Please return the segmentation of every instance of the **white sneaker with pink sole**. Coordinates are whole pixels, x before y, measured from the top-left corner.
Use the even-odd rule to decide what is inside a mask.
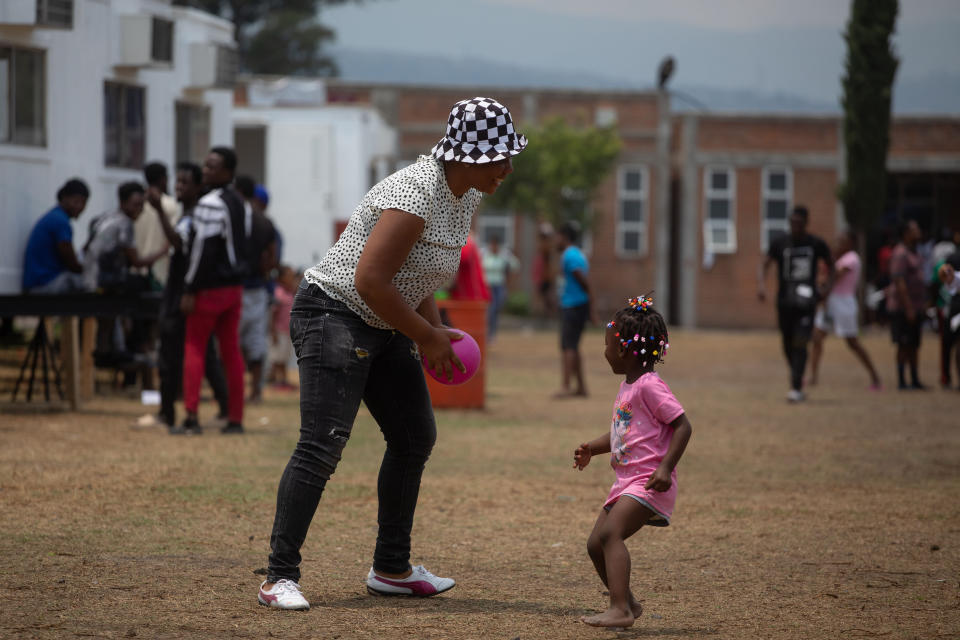
[[[301,593],[299,584],[289,579],[280,579],[275,583],[271,589],[267,590],[263,588],[266,582],[261,584],[258,595],[258,601],[260,605],[287,610],[309,610],[310,607],[309,603]]]
[[[366,580],[368,592],[375,595],[394,596],[427,597],[433,596],[452,589],[456,584],[453,579],[437,577],[425,569],[422,565],[412,567],[412,574],[404,579],[388,578],[377,575],[371,567]]]

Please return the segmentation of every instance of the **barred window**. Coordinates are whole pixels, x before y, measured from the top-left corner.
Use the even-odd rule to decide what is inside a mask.
[[[789,232],[789,214],[791,207],[793,188],[792,170],[787,167],[765,167],[762,172],[761,231],[761,249],[765,253],[773,240]]]
[[[45,95],[46,91],[45,52],[26,48],[0,46],[0,143],[8,143],[44,147],[46,143],[46,108]]]
[[[736,233],[736,173],[731,167],[708,167],[704,172],[704,247],[712,253],[735,253],[737,248]]]
[[[648,250],[648,193],[649,171],[645,165],[622,165],[618,171],[618,187],[617,212],[615,230],[616,235],[615,244],[618,254],[624,257],[638,257],[646,255]]]
[[[136,86],[112,82],[104,82],[104,126],[105,138],[104,149],[105,155],[104,162],[106,166],[140,169],[143,165],[145,154],[145,88]]]

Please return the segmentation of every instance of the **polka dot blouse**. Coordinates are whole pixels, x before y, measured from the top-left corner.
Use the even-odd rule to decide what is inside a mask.
[[[305,276],[308,282],[318,285],[331,297],[344,303],[371,326],[383,329],[392,328],[371,310],[357,292],[354,281],[357,264],[368,239],[383,210],[397,209],[421,218],[426,222],[423,232],[393,280],[405,302],[416,309],[425,298],[446,284],[456,273],[459,267],[461,248],[465,245],[473,216],[483,195],[473,188],[458,199],[449,189],[441,161],[424,154],[413,164],[389,176],[371,188],[354,212],[340,238],[319,264],[306,271]]]

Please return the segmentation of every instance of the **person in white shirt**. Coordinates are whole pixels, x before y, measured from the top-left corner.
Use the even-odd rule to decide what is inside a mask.
[[[162,287],[166,282],[169,269],[169,257],[168,252],[170,247],[159,221],[155,207],[148,199],[143,206],[143,214],[134,222],[134,244],[140,255],[161,255],[150,268],[153,276]],[[170,223],[175,224],[180,214],[180,208],[175,198],[168,194],[168,175],[166,166],[157,162],[151,162],[144,167],[144,176],[148,190],[160,194],[160,208]]]
[[[498,235],[493,235],[481,251],[483,271],[491,296],[487,311],[487,340],[492,341],[497,332],[499,315],[505,303],[507,294],[507,286],[510,274],[519,270],[519,261],[511,251],[501,245]]]
[[[436,426],[420,355],[431,369],[451,379],[454,367],[465,371],[450,342],[460,335],[443,326],[434,297],[435,291],[446,285],[457,271],[473,218],[483,193],[492,194],[512,171],[511,157],[525,149],[527,139],[515,131],[509,111],[495,100],[480,97],[456,103],[449,117],[446,134],[427,155],[376,184],[359,203],[342,235],[319,264],[307,270],[294,300],[290,318],[291,337],[300,367],[301,437],[279,483],[266,580],[259,586],[258,603],[280,609],[308,609],[310,605],[300,590],[300,551],[328,480],[334,472],[348,440],[362,400],[377,422],[387,444],[378,479],[378,536],[365,588],[373,594],[430,597],[454,587],[454,579],[437,577],[422,566],[410,566],[412,525],[423,471],[436,439]]]

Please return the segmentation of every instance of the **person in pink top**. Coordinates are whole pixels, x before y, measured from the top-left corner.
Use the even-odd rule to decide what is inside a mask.
[[[642,607],[631,591],[629,585],[631,561],[624,541],[645,526],[669,526],[677,494],[677,465],[691,436],[692,428],[683,409],[667,385],[654,370],[669,347],[667,329],[662,317],[652,306],[652,298],[642,296],[628,301],[629,306],[619,311],[607,326],[605,337],[605,356],[614,373],[625,376],[614,404],[610,432],[578,446],[574,453],[574,467],[582,470],[596,454],[611,453],[611,464],[616,474],[616,479],[588,539],[588,553],[601,580],[609,590],[610,606],[604,613],[580,618],[587,625],[602,627],[628,627],[642,614]]]
[[[287,365],[292,356],[293,348],[289,333],[290,314],[293,306],[293,297],[299,284],[299,280],[291,267],[284,265],[279,268],[274,296],[275,301],[273,307],[270,328],[269,358],[271,366],[271,381],[276,388],[287,390],[296,388],[287,381]]]
[[[824,303],[818,308],[814,323],[815,327],[811,353],[811,371],[809,385],[817,385],[819,366],[823,351],[823,345],[826,335],[831,331],[845,340],[846,344],[866,369],[870,377],[870,389],[878,391],[882,389],[881,381],[869,355],[858,339],[859,330],[858,323],[859,308],[856,293],[861,271],[861,260],[854,248],[856,244],[856,237],[852,231],[848,230],[839,235],[834,251],[835,261],[835,270],[832,286]]]

